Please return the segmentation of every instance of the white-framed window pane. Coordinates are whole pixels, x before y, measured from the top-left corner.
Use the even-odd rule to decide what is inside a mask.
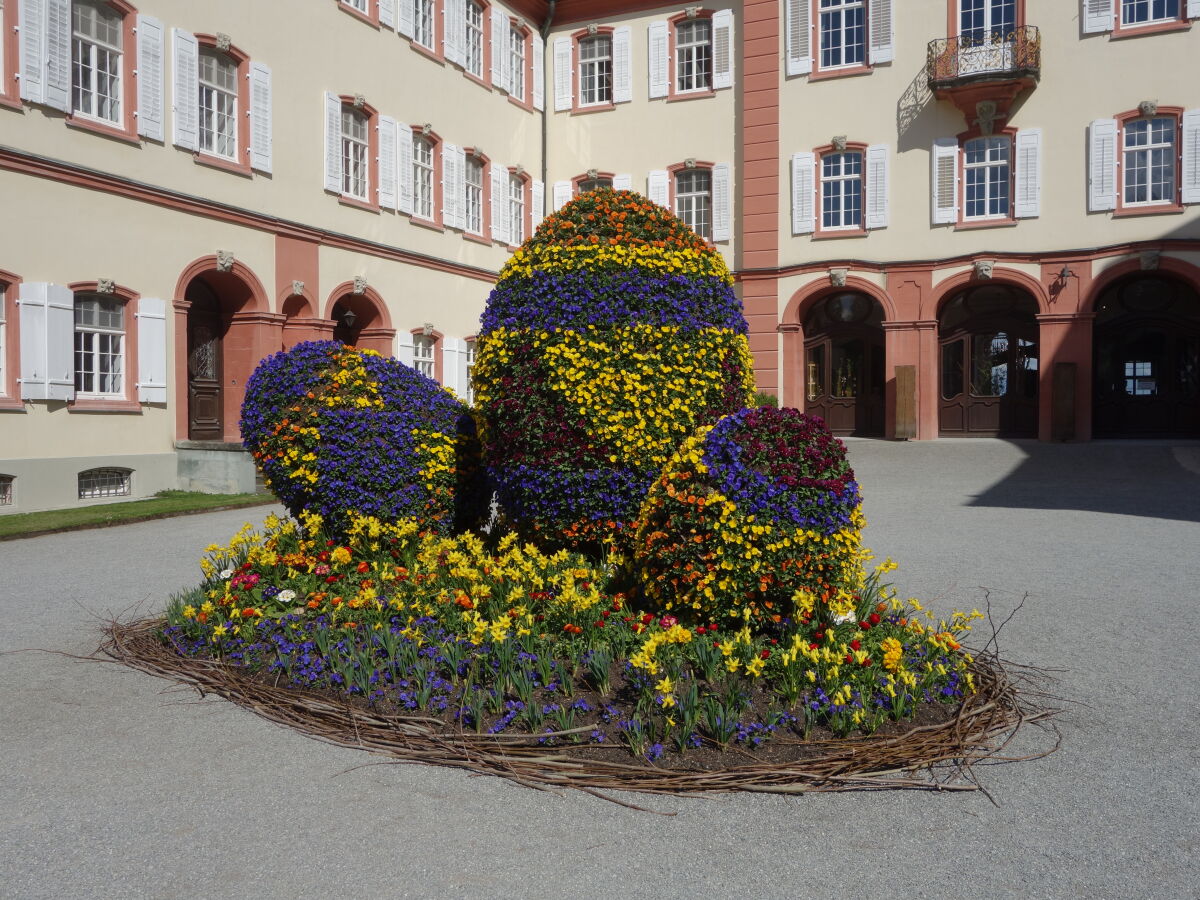
[[[821,59],[820,68],[830,68],[863,64],[865,60],[865,0],[819,0],[819,24]]]
[[[591,105],[612,102],[612,38],[608,35],[600,35],[579,41],[580,70],[579,75],[580,95],[579,99],[580,105]]]
[[[105,4],[78,0],[73,4],[72,17],[72,109],[76,113],[114,123],[120,122],[122,30],[123,17]]]
[[[518,176],[510,174],[508,181],[508,207],[510,244],[519,245],[525,240],[525,203],[524,199],[525,189],[525,182]]]
[[[117,496],[128,496],[131,492],[131,472],[125,469],[105,468],[99,468],[78,473],[78,499],[90,499]]]
[[[75,300],[74,363],[74,385],[77,392],[90,395],[123,396],[124,303],[120,300],[101,296],[77,296]]]
[[[420,218],[432,220],[434,216],[434,143],[426,138],[417,135],[413,142],[413,169],[414,201],[413,214]]]
[[[595,190],[603,188],[613,188],[613,180],[610,178],[604,178],[598,177],[593,179],[584,179],[577,183],[575,190],[576,196]]]
[[[466,42],[465,53],[466,71],[478,77],[483,78],[484,18],[484,8],[473,0],[466,0]]]
[[[679,172],[675,179],[675,213],[701,237],[707,239],[711,239],[711,173],[707,170],[698,169]]]
[[[467,380],[466,395],[466,399],[469,404],[474,404],[473,373],[476,357],[476,343],[473,339],[466,341],[466,374]]]
[[[364,14],[368,14],[368,0],[342,0],[346,5]]]
[[[1002,218],[1009,216],[1010,204],[1010,143],[1008,137],[994,136],[967,141],[964,147],[965,203],[965,219]]]
[[[202,49],[199,58],[199,147],[203,151],[237,161],[237,65],[222,53]]]
[[[1122,0],[1121,7],[1122,25],[1137,25],[1178,20],[1180,9],[1179,0]]]
[[[414,30],[413,40],[431,50],[434,46],[435,35],[434,26],[434,0],[403,0],[412,3]]]
[[[863,155],[857,151],[825,154],[821,159],[822,229],[839,229],[860,228],[862,223],[863,171]]]
[[[484,163],[479,160],[468,158],[466,162],[464,177],[465,187],[465,223],[467,231],[476,234],[482,234],[483,228],[483,205]]]
[[[509,38],[510,50],[510,61],[512,77],[510,95],[519,100],[523,100],[525,95],[525,35],[520,29],[510,28]]]
[[[960,0],[960,36],[966,44],[977,44],[998,42],[1010,39],[1016,27],[1016,0]]]
[[[358,111],[348,107],[342,107],[342,190],[345,195],[364,201],[368,199],[370,186],[369,167],[369,121],[367,116]]]
[[[414,369],[430,378],[435,378],[436,368],[435,362],[436,340],[433,336],[419,334],[414,336]]]
[[[1123,174],[1124,178],[1124,201],[1125,205],[1173,203],[1176,195],[1176,159],[1175,142],[1176,120],[1170,117],[1142,119],[1127,123],[1124,128]]]
[[[712,42],[711,21],[707,19],[685,20],[676,26],[676,91],[681,92],[708,90],[711,86],[712,56]]]

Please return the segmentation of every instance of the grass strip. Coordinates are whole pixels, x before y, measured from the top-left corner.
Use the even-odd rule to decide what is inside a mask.
[[[32,537],[51,533],[124,524],[155,519],[226,509],[274,504],[278,502],[272,494],[212,494],[170,490],[159,492],[154,498],[65,509],[13,514],[0,517],[0,541]]]

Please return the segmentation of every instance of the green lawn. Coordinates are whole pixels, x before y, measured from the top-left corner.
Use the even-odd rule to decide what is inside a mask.
[[[233,507],[247,507],[277,503],[271,494],[212,494],[178,491],[164,491],[150,499],[106,504],[60,510],[15,514],[0,516],[0,541],[62,531],[106,526]]]

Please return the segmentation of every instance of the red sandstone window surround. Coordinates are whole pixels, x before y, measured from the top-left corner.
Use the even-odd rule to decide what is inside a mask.
[[[1018,219],[1040,216],[1042,137],[1041,128],[1019,129],[1008,127],[984,136],[977,125],[954,138],[943,138],[935,141],[931,153],[931,218],[933,224],[953,224],[960,228],[982,227],[1015,224]]]

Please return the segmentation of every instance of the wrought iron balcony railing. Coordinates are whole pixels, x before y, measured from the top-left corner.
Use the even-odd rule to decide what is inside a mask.
[[[944,89],[1000,78],[1030,77],[1037,79],[1040,74],[1040,32],[1036,26],[1024,26],[1009,32],[995,31],[978,35],[965,35],[932,41],[927,46],[927,77],[931,90]]]

